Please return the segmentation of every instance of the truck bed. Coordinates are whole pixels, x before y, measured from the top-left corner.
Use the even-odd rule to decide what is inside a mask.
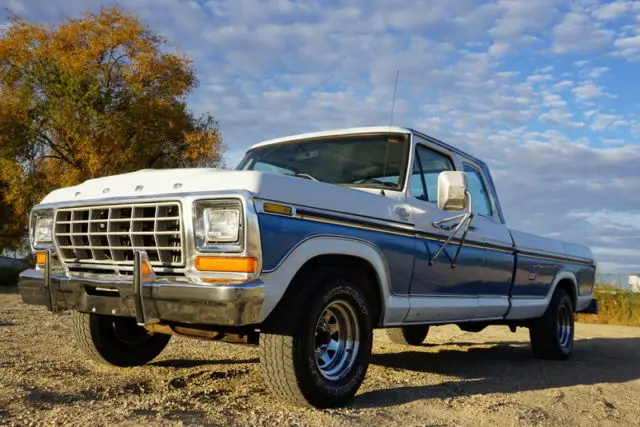
[[[575,259],[582,261],[593,261],[593,256],[589,248],[581,245],[543,237],[528,233],[515,230],[509,230],[513,239],[515,248],[519,252],[529,254],[534,254],[552,257]]]

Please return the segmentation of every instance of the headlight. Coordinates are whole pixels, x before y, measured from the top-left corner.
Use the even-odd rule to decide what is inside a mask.
[[[242,235],[243,218],[241,205],[239,201],[203,201],[196,203],[194,223],[196,245],[198,249],[211,250],[221,250],[238,251],[242,249],[243,233]]]
[[[240,218],[240,214],[239,210],[232,210],[209,208],[204,209],[204,217],[205,235],[207,243],[227,243],[237,241],[239,236]]]
[[[42,243],[48,243],[52,242],[52,234],[53,218],[49,217],[43,217],[37,219],[36,226],[36,241]]]
[[[51,211],[39,211],[33,213],[31,221],[31,232],[32,244],[34,248],[50,245],[53,240],[53,219]]]

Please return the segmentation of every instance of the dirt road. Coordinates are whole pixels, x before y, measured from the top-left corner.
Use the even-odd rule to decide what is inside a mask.
[[[534,359],[529,349],[526,329],[513,334],[504,327],[492,327],[479,334],[464,333],[456,327],[433,328],[427,346],[405,347],[392,344],[381,330],[376,333],[373,362],[358,396],[349,408],[323,411],[287,407],[272,399],[261,380],[256,348],[175,338],[157,360],[144,367],[123,370],[99,367],[84,360],[73,344],[68,315],[53,315],[40,308],[21,304],[18,294],[0,294],[0,425],[103,425],[107,424],[146,425],[370,425],[519,425],[610,425],[623,426],[640,425],[640,328],[578,324],[574,359],[569,362],[548,362]]]

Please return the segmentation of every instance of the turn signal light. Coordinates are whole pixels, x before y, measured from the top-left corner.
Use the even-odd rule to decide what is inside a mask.
[[[141,272],[143,276],[150,275],[153,271],[153,270],[149,263],[144,261],[141,264]]]
[[[258,263],[256,258],[238,257],[217,257],[199,256],[195,258],[195,268],[200,271],[221,272],[250,273],[256,273]]]
[[[293,209],[289,206],[266,202],[266,203],[263,204],[263,208],[265,212],[273,213],[278,214],[290,216],[293,214]]]
[[[46,252],[37,252],[35,255],[37,265],[45,265],[47,261],[47,256]]]

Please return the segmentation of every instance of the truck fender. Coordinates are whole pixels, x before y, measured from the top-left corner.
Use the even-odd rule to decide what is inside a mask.
[[[548,293],[545,299],[548,306],[558,285],[562,281],[568,281],[572,283],[573,291],[573,295],[570,291],[570,296],[574,302],[574,306],[577,300],[578,292],[578,288],[576,276],[573,272],[564,270],[559,270],[556,274],[553,280]]]
[[[577,281],[574,273],[570,271],[562,270],[557,272],[552,281],[547,294],[544,298],[511,298],[511,306],[505,318],[508,320],[533,319],[544,315],[550,303],[554,293],[559,283],[564,280],[572,283],[574,292],[577,296]]]
[[[311,237],[300,242],[287,253],[275,268],[262,272],[260,278],[264,284],[265,294],[258,321],[263,322],[276,306],[283,296],[297,273],[307,262],[319,256],[326,255],[343,255],[357,257],[362,259],[369,263],[376,273],[379,287],[382,314],[384,315],[386,303],[390,299],[389,273],[387,263],[380,249],[368,242],[353,238],[347,238],[339,236],[322,235]]]

